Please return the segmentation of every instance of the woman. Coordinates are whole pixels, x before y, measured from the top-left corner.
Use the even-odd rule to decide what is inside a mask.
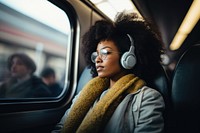
[[[158,35],[151,29],[149,24],[139,18],[134,14],[128,14],[122,13],[117,16],[116,20],[114,23],[103,20],[96,22],[83,37],[83,44],[85,51],[87,62],[91,68],[94,79],[87,83],[86,85],[74,100],[72,106],[65,114],[61,121],[53,132],[61,132],[59,131],[70,133],[76,132],[81,133],[94,133],[98,132],[115,133],[123,133],[121,132],[130,133],[137,133],[141,132],[158,133],[163,132],[164,125],[163,114],[165,106],[163,98],[159,92],[147,86],[144,80],[149,79],[155,72],[160,63],[160,55],[162,52],[161,42]]]

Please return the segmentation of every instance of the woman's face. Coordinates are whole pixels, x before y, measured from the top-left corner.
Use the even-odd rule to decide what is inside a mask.
[[[99,77],[115,78],[120,76],[123,71],[123,70],[120,65],[120,54],[118,49],[113,41],[109,41],[105,40],[107,41],[101,41],[97,46],[97,55],[98,55],[95,60],[96,69]],[[106,52],[107,50],[107,54],[103,54]]]
[[[11,70],[12,77],[21,78],[22,78],[30,74],[31,72],[30,68],[29,70],[28,68],[23,62],[20,58],[16,57],[15,57],[12,59]]]

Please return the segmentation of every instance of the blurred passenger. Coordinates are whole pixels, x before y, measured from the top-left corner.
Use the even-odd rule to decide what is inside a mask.
[[[12,55],[8,58],[8,62],[7,66],[10,72],[11,76],[11,78],[4,82],[0,87],[0,97],[13,98],[27,98],[42,97],[51,96],[47,86],[43,83],[41,79],[33,75],[36,69],[36,66],[33,60],[25,54],[19,53],[17,53]]]
[[[43,81],[46,85],[48,85],[49,88],[52,94],[52,96],[57,96],[61,93],[62,89],[60,85],[57,83],[56,78],[55,72],[52,68],[48,67],[46,67],[46,69],[45,67],[41,73],[41,77]]]

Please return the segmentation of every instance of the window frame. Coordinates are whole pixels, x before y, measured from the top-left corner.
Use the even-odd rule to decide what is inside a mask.
[[[0,99],[0,108],[1,108],[0,112],[3,113],[15,112],[29,110],[39,110],[49,108],[49,106],[53,107],[58,106],[60,106],[68,104],[71,100],[74,94],[75,94],[77,79],[78,64],[79,48],[80,29],[80,25],[78,21],[77,15],[73,7],[66,1],[62,0],[56,1],[58,0],[47,0],[65,12],[69,20],[71,28],[71,34],[70,41],[71,39],[68,49],[69,54],[67,55],[66,56],[66,65],[68,65],[68,70],[65,75],[66,76],[65,81],[64,92],[63,90],[59,97],[39,98],[31,98],[15,99],[17,98],[9,99]]]

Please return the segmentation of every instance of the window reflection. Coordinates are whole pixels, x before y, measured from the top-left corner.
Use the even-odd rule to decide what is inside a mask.
[[[68,70],[66,64],[66,55],[69,56],[66,49],[69,49],[70,39],[71,34],[69,20],[65,12],[47,1],[35,0],[37,1],[23,0],[18,1],[14,0],[1,0],[0,3],[0,86],[14,79],[13,74],[8,66],[7,62],[11,56],[17,54],[21,54],[25,55],[31,59],[34,63],[36,67],[36,70],[24,79],[29,79],[33,76],[40,79],[42,83],[46,83],[42,79],[41,75],[45,68],[51,68],[55,73],[56,82],[58,85],[58,92],[60,93],[54,92],[52,94],[52,90],[48,88],[50,91],[50,95],[46,94],[42,91],[37,95],[29,95],[25,96],[29,90],[37,90],[34,85],[39,84],[39,81],[30,86],[21,88],[22,89],[15,90],[13,86],[9,83],[12,88],[2,90],[7,93],[11,91],[13,95],[3,95],[0,90],[2,97],[22,98],[41,97],[58,96],[64,88],[64,83],[66,70]],[[21,60],[21,67],[23,68],[27,68],[26,64]],[[42,85],[49,87],[48,83]],[[18,84],[23,82],[16,82],[17,86]],[[21,81],[18,79],[14,78],[17,81]],[[24,91],[24,95],[22,95],[22,91]],[[22,67],[22,64],[26,66]],[[22,71],[25,72],[25,70]],[[33,89],[30,88],[33,87]]]
[[[54,69],[50,67],[47,67],[43,69],[40,75],[43,82],[47,85],[49,90],[51,94],[49,95],[53,96],[57,96],[61,93],[62,89],[61,86],[57,81],[57,79]]]
[[[7,65],[8,69],[10,73],[10,77],[8,80],[4,81],[0,87],[0,97],[3,98],[28,98],[43,97],[47,97],[52,95],[51,92],[48,87],[41,79],[34,75],[35,70],[36,72],[36,67],[35,63],[30,57],[25,54],[21,53],[15,53],[8,58]]]

